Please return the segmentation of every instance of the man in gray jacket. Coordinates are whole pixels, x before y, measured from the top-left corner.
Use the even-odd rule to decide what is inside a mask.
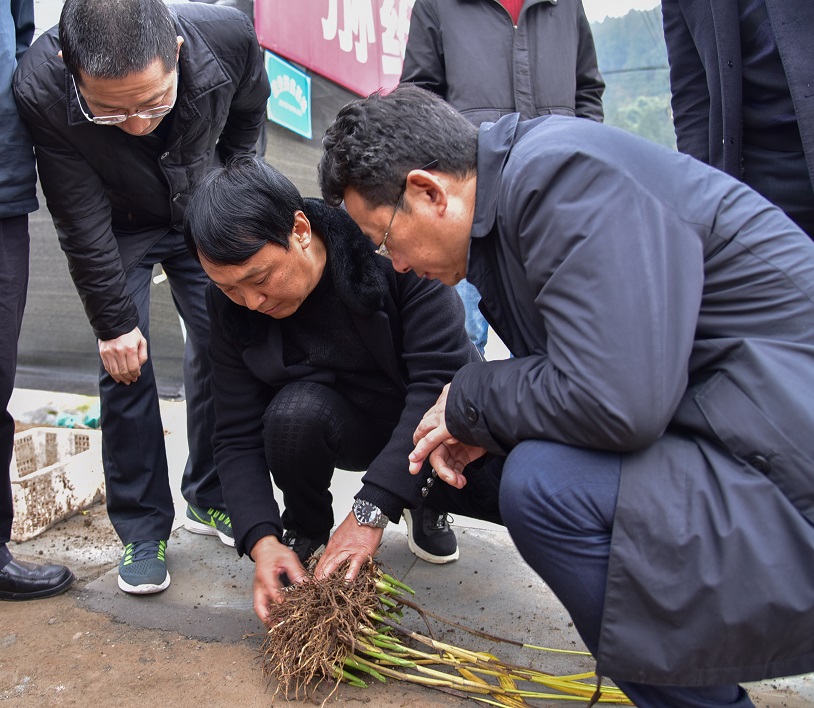
[[[441,478],[459,489],[478,475],[471,463],[488,454],[505,458],[499,492],[501,515],[523,557],[557,594],[598,663],[598,673],[611,677],[639,706],[751,706],[739,682],[814,671],[814,256],[814,244],[779,210],[742,183],[699,162],[608,126],[556,116],[522,122],[513,114],[477,131],[442,100],[418,88],[404,87],[346,105],[326,134],[319,178],[326,202],[341,202],[368,237],[389,252],[394,268],[453,284],[466,275],[478,286],[487,318],[516,358],[469,364],[460,370],[416,429],[411,473],[428,458]]]
[[[66,0],[59,24],[39,38],[22,60],[14,78],[15,98],[34,140],[41,183],[73,279],[99,343],[101,420],[108,514],[125,547],[119,569],[119,587],[126,592],[143,594],[161,591],[170,584],[164,551],[175,518],[156,385],[148,349],[150,284],[154,265],[161,263],[186,330],[185,377],[189,455],[181,490],[188,503],[186,525],[192,531],[214,535],[231,546],[234,541],[212,455],[214,417],[210,364],[206,354],[209,328],[204,295],[208,278],[186,248],[182,234],[183,218],[191,194],[203,175],[235,153],[252,152],[265,118],[265,103],[270,90],[254,30],[246,15],[232,8],[194,3],[167,8],[161,0]]]

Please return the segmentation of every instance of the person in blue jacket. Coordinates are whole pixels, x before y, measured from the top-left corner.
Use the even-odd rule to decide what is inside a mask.
[[[14,386],[17,358],[17,347],[27,292],[29,268],[29,247],[28,214],[37,208],[35,163],[31,140],[18,115],[12,91],[12,77],[18,60],[28,48],[34,33],[33,0],[12,0],[0,6],[0,142],[3,146],[3,160],[0,166],[0,410],[0,546],[0,600],[23,600],[49,597],[68,590],[75,576],[64,565],[38,565],[15,559],[8,548],[13,520],[12,491],[9,467],[13,453],[15,423],[7,408]]]
[[[453,284],[465,276],[477,284],[486,318],[515,356],[511,360],[468,363],[459,370],[414,432],[411,473],[429,461],[442,479],[457,490],[481,479],[478,462],[496,456],[504,461],[497,497],[502,517],[522,556],[562,601],[597,662],[597,672],[614,680],[639,707],[752,706],[740,683],[814,671],[814,314],[814,244],[783,212],[741,182],[699,161],[609,126],[557,115],[522,122],[515,113],[477,130],[440,98],[414,86],[352,102],[342,109],[324,137],[319,181],[326,202],[344,206],[373,244],[388,249],[394,269]]]

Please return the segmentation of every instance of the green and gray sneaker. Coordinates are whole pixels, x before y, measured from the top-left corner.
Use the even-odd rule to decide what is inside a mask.
[[[212,508],[206,510],[188,503],[184,525],[187,530],[194,533],[219,537],[223,544],[234,547],[235,543],[230,518],[224,511]]]
[[[158,541],[146,540],[127,544],[119,565],[119,572],[118,585],[124,592],[135,594],[153,594],[164,590],[170,585],[170,576],[167,570],[165,555],[167,541],[163,540]]]

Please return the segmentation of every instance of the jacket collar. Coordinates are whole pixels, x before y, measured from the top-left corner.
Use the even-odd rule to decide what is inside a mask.
[[[313,226],[325,239],[328,257],[327,267],[331,269],[335,289],[343,303],[353,312],[364,316],[383,307],[385,293],[389,286],[381,267],[391,268],[390,264],[375,254],[374,246],[364,235],[356,224],[343,209],[328,206],[320,199],[306,199],[304,212]]]
[[[182,120],[198,117],[200,113],[195,106],[195,102],[209,92],[231,83],[232,79],[211,49],[195,23],[189,21],[183,15],[184,5],[170,9],[175,19],[177,33],[184,39],[179,56],[179,71],[180,75],[178,103],[179,115]]]
[[[478,139],[476,202],[471,234],[471,238],[480,238],[491,232],[496,219],[498,196],[498,188],[503,168],[512,148],[519,123],[519,114],[515,113],[503,117],[494,123],[485,123],[480,126]]]
[[[534,128],[552,116],[548,115],[524,121],[520,121],[520,114],[514,113],[500,118],[496,123],[483,123],[479,130],[478,143],[476,199],[471,238],[482,238],[493,230],[497,217],[499,189],[503,171],[515,144]]]

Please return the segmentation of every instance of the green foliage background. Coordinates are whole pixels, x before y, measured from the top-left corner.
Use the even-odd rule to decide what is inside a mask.
[[[648,11],[631,11],[623,17],[606,19],[591,25],[596,46],[599,68],[607,85],[603,99],[605,122],[674,149],[676,145],[671,113],[668,62],[663,34],[661,8],[657,7]]]

